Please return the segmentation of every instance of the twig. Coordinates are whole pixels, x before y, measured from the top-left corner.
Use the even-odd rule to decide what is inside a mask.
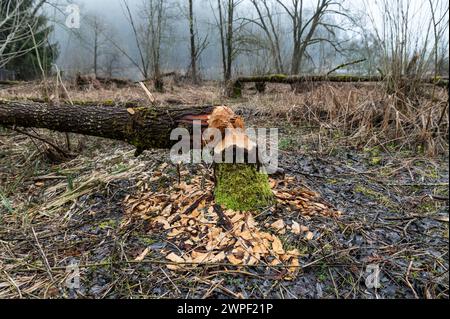
[[[388,183],[384,185],[389,186],[411,186],[422,187],[439,186],[447,186],[449,185],[448,181],[447,183]]]
[[[166,277],[171,283],[175,288],[180,295],[181,293],[181,291],[179,289],[167,274],[161,267],[159,267],[160,269]]]
[[[218,216],[219,218],[218,225],[222,225],[227,232],[233,228],[232,223],[228,216],[225,215],[220,205],[216,204],[213,206],[214,210]]]
[[[68,153],[64,151],[60,148],[59,147],[43,138],[40,137],[21,130],[14,127],[11,129],[17,132],[25,135],[31,138],[33,138],[45,143],[49,145],[54,148],[54,149],[65,157],[68,158],[70,157]]]
[[[10,277],[8,273],[4,270],[3,271],[7,278],[10,282],[16,289],[18,293],[20,298],[23,298],[23,296],[19,287],[13,279],[13,278]]]
[[[155,105],[156,104],[156,100],[152,93],[150,92],[143,82],[139,82],[139,84],[146,94],[150,101],[152,105]]]
[[[55,282],[53,276],[51,272],[51,268],[44,252],[41,245],[40,244],[34,229],[34,227],[31,227],[32,232],[38,248],[43,259],[44,260],[44,264],[46,268],[48,274],[53,284],[55,284]]]
[[[339,65],[331,70],[326,74],[327,76],[334,72],[335,71],[344,67],[351,65],[360,63],[366,61],[365,57],[364,59],[361,59],[349,62],[342,64]]]
[[[328,271],[330,275],[330,277],[332,281],[335,293],[336,298],[339,299],[340,297],[338,289],[335,282],[334,277],[332,274],[332,272],[330,268],[328,268]]]
[[[187,215],[189,214],[196,209],[202,200],[210,196],[209,194],[205,193],[204,193],[195,200],[183,213],[183,215]]]
[[[415,290],[410,282],[408,278],[410,273],[411,268],[413,263],[413,261],[412,260],[409,264],[406,275],[405,279],[406,283],[412,291],[416,299],[420,299],[419,298]]]

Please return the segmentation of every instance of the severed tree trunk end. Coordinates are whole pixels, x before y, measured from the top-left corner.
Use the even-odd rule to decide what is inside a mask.
[[[274,203],[274,196],[269,184],[268,175],[259,171],[256,165],[248,164],[231,164],[224,163],[216,165],[215,174],[216,183],[214,192],[215,198],[215,202],[229,209],[240,211],[251,211],[260,210],[265,207],[270,206]]]

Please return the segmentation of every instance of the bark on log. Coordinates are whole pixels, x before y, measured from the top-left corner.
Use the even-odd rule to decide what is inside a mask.
[[[312,82],[380,82],[384,80],[384,77],[380,76],[366,76],[344,75],[317,75],[295,76],[289,76],[282,74],[274,74],[272,75],[258,76],[238,77],[229,84],[228,91],[228,95],[231,97],[238,97],[242,96],[242,90],[245,83],[270,83],[293,84]],[[442,87],[448,87],[448,78],[441,78],[435,79],[433,78],[421,79],[421,83],[435,84]]]
[[[137,147],[138,154],[144,149],[157,148],[169,148],[176,142],[169,139],[171,130],[182,125],[190,129],[192,122],[192,116],[207,115],[212,112],[214,106],[184,106],[151,108],[147,107],[124,108],[120,107],[107,107],[88,105],[50,105],[45,103],[25,101],[0,101],[0,125],[12,126],[44,128],[62,132],[69,132],[102,137],[125,141]]]

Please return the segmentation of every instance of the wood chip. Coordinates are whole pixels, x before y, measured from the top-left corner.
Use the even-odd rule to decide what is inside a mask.
[[[177,255],[173,252],[172,252],[166,256],[166,260],[167,259],[173,262],[179,263],[183,263],[186,261],[183,258]]]
[[[279,232],[283,231],[284,229],[285,231],[285,224],[283,220],[281,219],[280,219],[276,221],[270,225],[270,227],[278,231]]]
[[[135,261],[141,261],[146,257],[149,252],[149,248],[147,248],[149,247],[145,248],[143,252],[138,256],[135,259]]]
[[[292,233],[297,234],[295,235],[299,235],[301,232],[300,224],[294,221],[292,221],[292,224],[291,229]]]
[[[305,236],[305,239],[308,240],[308,241],[313,239],[314,235],[310,230]]]
[[[284,254],[285,252],[283,248],[282,244],[279,238],[275,236],[272,244],[272,248],[275,253],[279,255]]]

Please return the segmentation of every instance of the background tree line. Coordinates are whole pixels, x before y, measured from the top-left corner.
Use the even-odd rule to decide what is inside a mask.
[[[166,72],[179,71],[194,82],[204,79],[218,79],[229,80],[236,75],[277,73],[292,74],[325,74],[341,64],[351,62],[348,66],[335,72],[398,77],[409,74],[444,75],[448,72],[448,41],[449,3],[443,0],[394,1],[390,0],[373,1],[315,0],[155,0],[74,1],[81,9],[81,29],[68,29],[64,23],[66,16],[64,9],[70,2],[65,0],[5,0],[1,2],[0,23],[0,67],[17,70],[26,78],[40,76],[37,58],[41,60],[44,71],[49,72],[53,62],[68,76],[78,72],[95,74],[101,76],[137,79],[156,79]]]

